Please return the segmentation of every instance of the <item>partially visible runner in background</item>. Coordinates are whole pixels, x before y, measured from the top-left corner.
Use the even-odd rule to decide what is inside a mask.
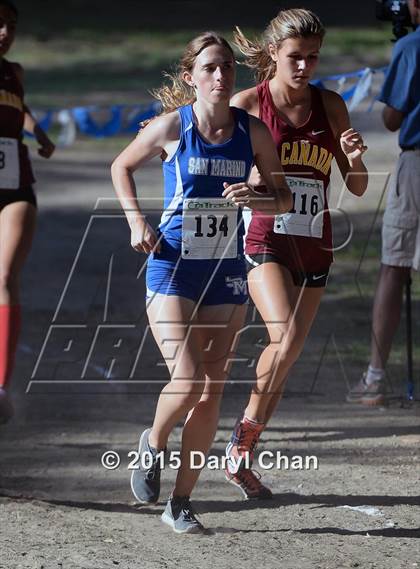
[[[18,17],[18,12],[14,4],[7,0],[0,0],[0,423],[6,423],[13,414],[13,407],[9,396],[10,380],[12,373],[21,325],[21,313],[19,297],[19,280],[20,272],[31,246],[36,221],[36,199],[33,188],[34,179],[26,146],[22,142],[24,129],[34,135],[40,147],[38,153],[48,159],[54,151],[54,145],[36,122],[24,102],[23,69],[18,63],[12,63],[4,58],[14,41]]]

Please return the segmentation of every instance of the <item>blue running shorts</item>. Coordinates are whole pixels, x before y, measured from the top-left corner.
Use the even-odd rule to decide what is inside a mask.
[[[187,298],[204,305],[211,305],[230,304],[241,305],[248,301],[246,266],[245,259],[240,255],[238,259],[214,260],[190,260],[182,259],[179,251],[179,257],[169,251],[168,242],[161,240],[162,252],[151,254],[148,260],[146,276],[147,299],[152,298],[154,294],[173,295]]]

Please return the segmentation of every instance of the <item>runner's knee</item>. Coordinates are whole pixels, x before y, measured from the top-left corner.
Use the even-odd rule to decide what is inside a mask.
[[[295,335],[288,334],[281,342],[277,343],[272,342],[269,346],[270,351],[274,353],[274,363],[276,367],[282,369],[287,368],[294,364],[303,349],[304,340],[299,333],[293,334]]]
[[[179,406],[185,408],[186,411],[188,411],[198,404],[202,395],[203,387],[202,383],[187,382],[190,384],[185,386],[186,382],[181,382],[185,385],[180,386],[176,386],[176,381],[171,383],[172,391],[171,396],[176,395]]]
[[[0,271],[0,291],[3,293],[13,294],[17,294],[18,290],[18,275],[10,272]]]

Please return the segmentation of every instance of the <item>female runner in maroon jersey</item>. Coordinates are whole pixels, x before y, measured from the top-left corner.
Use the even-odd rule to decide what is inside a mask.
[[[22,67],[16,63],[11,63],[4,58],[14,41],[18,12],[13,3],[7,0],[0,0],[0,423],[8,421],[12,414],[12,407],[6,390],[12,370],[20,327],[20,311],[18,291],[18,280],[20,271],[30,248],[35,227],[36,207],[36,199],[32,186],[34,180],[26,146],[22,142],[23,129],[33,133],[40,146],[39,154],[47,159],[54,152],[54,146],[33,118],[24,103],[24,93],[22,84],[23,72]]]
[[[246,239],[246,254],[251,269],[248,275],[249,292],[268,329],[270,342],[261,355],[257,367],[257,380],[244,413],[238,420],[226,451],[228,459],[227,479],[239,487],[247,498],[270,498],[271,493],[249,467],[257,441],[280,399],[289,370],[300,354],[319,306],[333,258],[332,231],[327,199],[332,160],[335,158],[348,189],[358,197],[364,194],[367,184],[367,172],[361,158],[366,149],[360,134],[351,128],[347,109],[341,97],[332,91],[321,90],[309,84],[316,70],[324,29],[316,14],[304,9],[283,10],[269,23],[261,42],[251,42],[237,29],[236,44],[245,56],[247,65],[256,70],[258,85],[233,96],[232,104],[263,120],[269,127],[278,149],[282,165],[294,197],[294,204],[290,213],[272,217],[253,211]],[[251,181],[258,186],[264,183],[256,172]]]

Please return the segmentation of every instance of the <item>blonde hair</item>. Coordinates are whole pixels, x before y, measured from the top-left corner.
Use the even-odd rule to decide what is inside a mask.
[[[173,74],[164,72],[164,76],[171,82],[151,92],[153,96],[161,102],[162,106],[162,114],[168,113],[181,106],[194,102],[196,98],[194,89],[185,82],[182,77],[184,72],[192,72],[196,60],[199,54],[206,48],[212,45],[220,45],[230,51],[234,60],[234,55],[233,50],[229,43],[223,37],[212,31],[207,31],[194,38],[187,46],[179,63],[176,70]]]
[[[245,64],[254,71],[257,82],[261,82],[265,80],[270,79],[275,75],[276,68],[276,64],[272,59],[269,52],[269,44],[277,46],[285,39],[318,36],[321,42],[325,34],[325,30],[318,16],[311,11],[304,9],[291,9],[280,11],[276,17],[272,19],[262,35],[261,40],[249,41],[237,26],[234,34],[234,43],[238,48],[246,57]]]

